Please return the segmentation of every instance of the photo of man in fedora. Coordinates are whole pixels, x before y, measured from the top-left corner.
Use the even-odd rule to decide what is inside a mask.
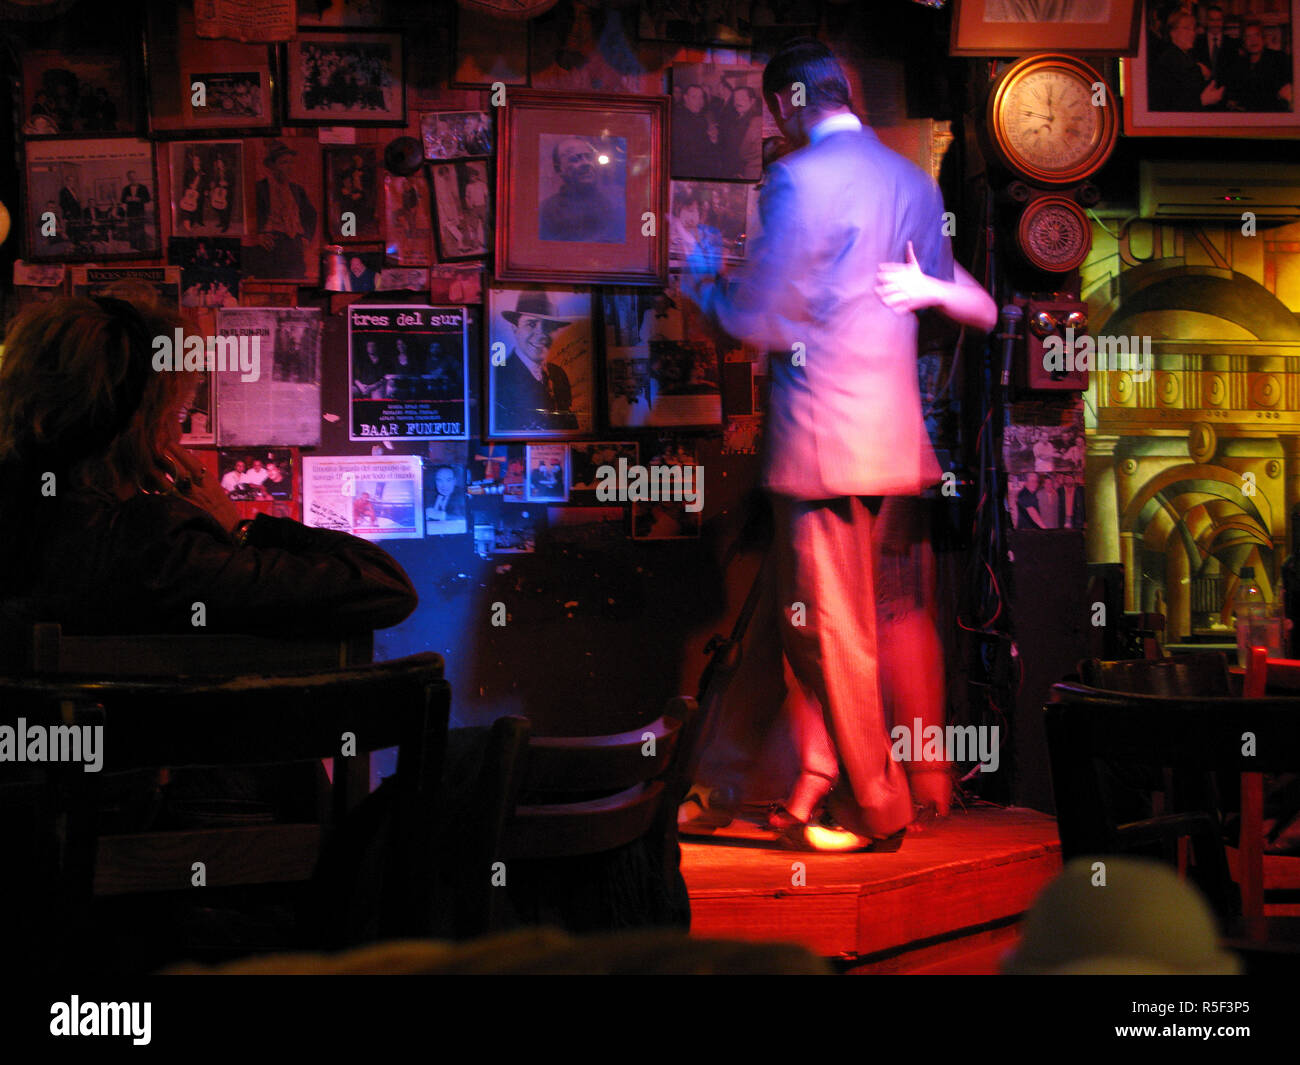
[[[509,353],[500,365],[493,359],[491,376],[492,432],[510,434],[540,431],[575,430],[580,428],[573,406],[573,388],[567,371],[550,359],[556,334],[575,321],[575,316],[561,317],[550,295],[540,291],[521,291],[513,309],[501,311],[498,316],[506,325],[494,322],[493,341],[500,339],[509,346]]]
[[[294,181],[292,172],[298,153],[280,138],[266,140],[263,168],[267,175],[255,183],[257,234],[252,245],[244,249],[245,267],[253,277],[298,280],[318,277],[318,264],[308,262],[308,251],[315,239],[318,213],[303,185]]]

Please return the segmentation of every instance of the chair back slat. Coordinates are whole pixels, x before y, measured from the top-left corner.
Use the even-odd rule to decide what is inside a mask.
[[[616,734],[588,737],[532,737],[528,745],[527,767],[522,784],[523,794],[549,793],[588,793],[624,789],[659,776],[669,763],[676,748],[682,722],[661,716],[643,728]]]
[[[1079,674],[1084,684],[1097,689],[1155,695],[1182,696],[1226,696],[1232,693],[1231,676],[1226,658],[1220,651],[1210,653],[1179,655],[1168,658],[1107,661],[1096,659],[1084,659],[1079,664]]]
[[[31,667],[36,673],[73,676],[206,677],[263,674],[310,673],[365,665],[373,660],[373,633],[367,632],[341,638],[282,638],[235,634],[64,635],[57,623],[40,623],[33,626]]]

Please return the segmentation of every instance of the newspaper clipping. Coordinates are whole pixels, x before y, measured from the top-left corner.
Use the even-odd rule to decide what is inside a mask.
[[[234,338],[252,357],[256,375],[228,371],[215,373],[218,415],[218,444],[225,447],[256,446],[318,446],[320,442],[320,360],[321,312],[315,308],[222,308],[218,313],[217,337]]]
[[[422,538],[424,533],[423,488],[423,463],[420,456],[348,457],[309,456],[304,458],[303,515],[308,526],[345,532],[371,540]]]

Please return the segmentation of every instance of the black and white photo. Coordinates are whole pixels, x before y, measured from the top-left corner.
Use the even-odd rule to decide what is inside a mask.
[[[401,125],[405,120],[403,52],[401,34],[356,30],[348,32],[305,32],[287,45],[288,120],[338,125],[376,124]]]
[[[558,287],[506,288],[489,288],[487,382],[488,438],[549,439],[580,435],[592,430],[594,411],[594,376],[590,294],[588,290]]]
[[[132,138],[29,141],[26,147],[28,257],[38,260],[84,260],[145,257],[159,254],[158,204],[152,143]]]
[[[445,263],[486,257],[489,242],[491,199],[488,181],[488,165],[484,160],[434,164],[431,168],[435,208],[438,258]]]

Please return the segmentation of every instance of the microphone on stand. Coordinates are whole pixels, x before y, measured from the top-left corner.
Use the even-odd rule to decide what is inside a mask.
[[[1009,388],[1014,345],[1019,336],[1019,324],[1023,316],[1023,309],[1015,304],[1006,304],[1001,310],[1003,330],[999,337],[1003,340],[1003,362],[1001,378],[1001,384],[1004,389]]]

